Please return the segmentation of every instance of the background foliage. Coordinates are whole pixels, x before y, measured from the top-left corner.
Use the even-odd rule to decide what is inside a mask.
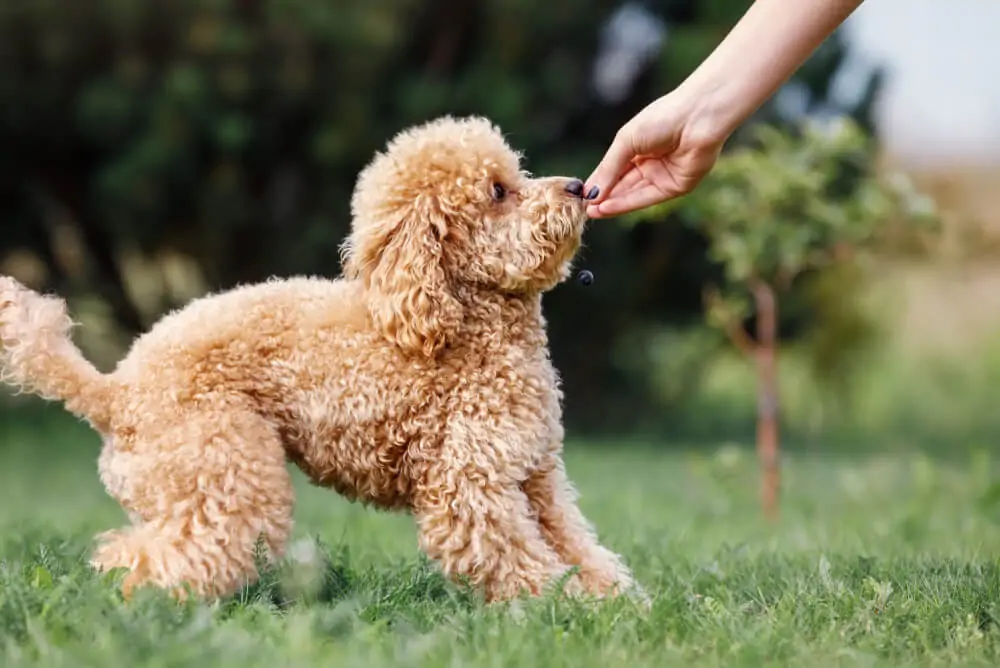
[[[332,4],[310,0],[85,0],[7,0],[0,11],[0,221],[0,256],[38,287],[67,295],[84,324],[82,345],[107,366],[130,338],[168,310],[200,294],[279,273],[338,274],[337,248],[349,225],[348,200],[357,172],[394,131],[440,114],[486,114],[502,126],[536,173],[589,174],[620,124],[656,96],[674,87],[703,59],[748,6],[745,0],[651,0],[621,4],[618,0],[344,0]],[[546,299],[555,361],[564,374],[569,423],[589,430],[660,429],[673,423],[706,376],[705,366],[724,342],[701,329],[703,288],[723,276],[699,231],[677,211],[651,209],[624,226],[607,221],[593,223],[581,262],[598,277],[592,288],[564,285]],[[818,274],[797,284],[782,310],[782,338],[804,343],[817,368],[840,369],[842,356],[870,342],[874,330],[849,300],[866,279],[844,272],[834,279]],[[789,87],[793,105],[770,101],[754,118],[783,128],[803,112],[850,115],[867,131],[881,74],[872,70],[861,95],[847,106],[835,104],[831,86],[844,61],[845,47],[836,34],[797,75]],[[634,52],[635,73],[616,91],[601,87],[601,68],[614,63],[614,24],[637,16],[664,30],[661,48]],[[824,281],[836,280],[837,290],[823,289]]]

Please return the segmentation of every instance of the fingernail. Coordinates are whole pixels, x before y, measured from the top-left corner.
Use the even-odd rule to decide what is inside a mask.
[[[599,187],[595,185],[591,188],[587,194],[586,199],[591,200],[596,199],[600,192]]]

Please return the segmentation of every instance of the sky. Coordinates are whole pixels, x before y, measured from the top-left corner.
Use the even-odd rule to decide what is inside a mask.
[[[878,112],[879,132],[885,147],[893,155],[912,164],[956,163],[1000,165],[1000,0],[867,0],[846,23],[845,31],[863,61],[884,63],[890,70]]]

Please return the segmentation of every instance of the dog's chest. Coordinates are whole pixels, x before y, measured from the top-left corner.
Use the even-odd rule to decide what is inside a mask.
[[[447,456],[478,466],[478,462],[491,461],[500,474],[522,481],[546,455],[561,448],[564,433],[561,418],[561,397],[556,372],[543,353],[533,355],[496,356],[458,382],[447,398],[445,406],[446,423],[445,428]]]

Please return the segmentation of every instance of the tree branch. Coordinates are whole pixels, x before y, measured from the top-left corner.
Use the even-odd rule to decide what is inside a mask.
[[[733,344],[745,354],[749,357],[755,356],[757,344],[749,335],[741,323],[732,321],[723,329]]]
[[[715,312],[719,317],[721,328],[734,346],[749,357],[753,357],[757,350],[757,342],[752,339],[738,318],[726,309],[719,295],[718,289],[713,286],[708,286],[705,290],[703,298],[706,305],[706,310]]]

